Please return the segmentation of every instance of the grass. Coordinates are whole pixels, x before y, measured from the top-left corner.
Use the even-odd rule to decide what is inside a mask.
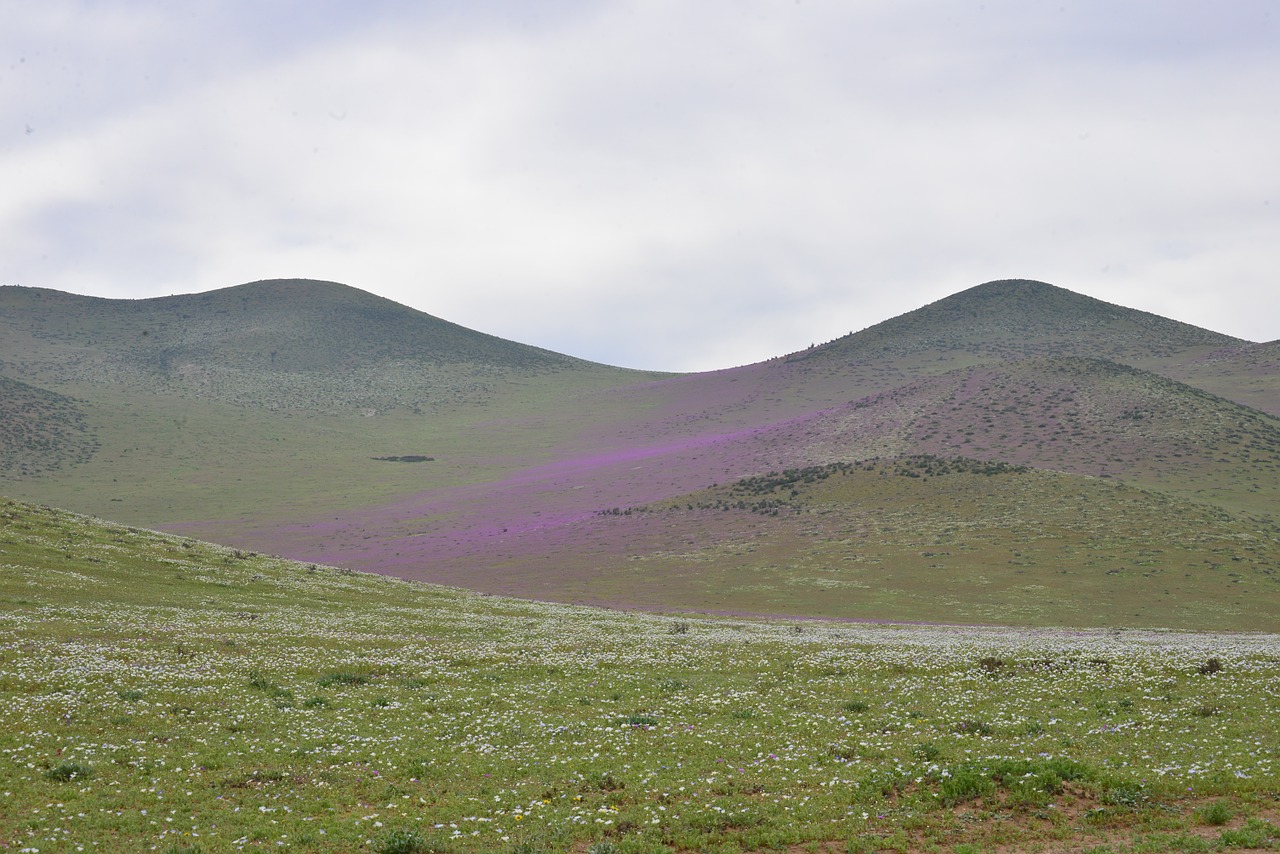
[[[653,504],[628,516],[603,516],[576,527],[569,549],[545,542],[538,579],[542,594],[555,599],[555,564],[587,601],[656,608],[672,603],[713,611],[993,624],[1127,626],[1266,630],[1280,604],[1280,546],[1274,521],[1236,517],[1218,509],[1110,480],[1015,468],[989,474],[953,459],[944,473],[933,457],[913,457],[799,470],[799,477],[757,477]],[[576,575],[567,571],[580,554],[605,571]],[[985,665],[998,670],[998,657]]]
[[[1268,629],[1279,604],[1280,421],[1111,358],[1158,370],[1186,363],[1242,381],[1274,374],[1274,351],[1029,281],[990,283],[796,357],[705,375],[671,377],[593,365],[474,333],[336,284],[290,281],[138,303],[92,300],[25,288],[2,289],[0,358],[9,377],[0,378],[0,474],[17,497],[260,551],[530,598],[658,609],[1033,625],[1131,625],[1234,630]],[[893,469],[849,471],[873,458],[894,459]]]
[[[225,851],[262,847],[327,851],[596,851],[933,850],[1048,849],[1081,842],[1123,851],[1274,846],[1280,769],[1270,691],[1280,673],[1280,641],[1275,636],[917,627],[787,622],[634,614],[505,599],[294,563],[6,501],[0,510],[0,843],[12,848]]]

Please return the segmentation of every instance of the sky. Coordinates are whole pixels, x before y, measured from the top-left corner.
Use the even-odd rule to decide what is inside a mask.
[[[755,362],[839,337],[991,279],[1030,278],[1259,342],[1280,338],[1280,11],[1274,0],[959,1],[955,0],[598,0],[364,2],[259,0],[95,2],[0,0],[0,282],[130,299],[206,291],[261,279],[301,277],[340,281],[477,330],[608,364],[659,370],[710,370]]]

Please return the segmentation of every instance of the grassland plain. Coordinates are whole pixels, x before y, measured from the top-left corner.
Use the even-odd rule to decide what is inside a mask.
[[[1264,634],[1041,630],[764,621],[636,614],[490,597],[258,555],[4,500],[0,521],[0,844],[21,851],[183,851],[290,850],[402,852],[940,851],[1199,851],[1276,848],[1280,766],[1277,718],[1280,637]]]

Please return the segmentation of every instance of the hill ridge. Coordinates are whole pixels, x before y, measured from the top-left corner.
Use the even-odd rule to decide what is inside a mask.
[[[474,401],[489,394],[505,379],[568,371],[611,373],[621,382],[658,375],[602,365],[476,331],[348,285],[309,279],[268,279],[197,294],[117,300],[10,286],[0,290],[0,359],[6,373],[37,384],[55,387],[79,383],[114,384],[143,391],[179,394],[249,406],[303,410],[342,407],[421,410],[443,401]]]
[[[1250,342],[1137,309],[1124,307],[1037,280],[1001,279],[977,285],[797,355],[800,359],[829,356],[938,354],[965,351],[977,359],[1005,359],[1054,354],[1102,355],[1117,361],[1166,357],[1194,348],[1227,347]]]

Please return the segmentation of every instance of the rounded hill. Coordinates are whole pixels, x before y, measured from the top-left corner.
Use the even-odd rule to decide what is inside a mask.
[[[503,380],[564,371],[607,372],[633,381],[638,373],[604,366],[478,332],[343,284],[302,279],[260,281],[205,293],[138,300],[101,299],[38,289],[10,287],[0,289],[0,317],[8,318],[0,356],[7,364],[6,372],[52,386],[80,383],[121,385],[148,391],[184,394],[243,405],[306,410],[350,406],[378,409],[419,407],[484,398]]]
[[[1172,356],[1193,348],[1219,348],[1244,343],[1239,339],[1146,312],[1119,306],[1039,281],[1016,279],[987,282],[814,349],[808,355],[830,358],[879,359],[927,355],[936,360],[939,356],[964,354],[971,361],[1005,360],[1038,356],[1090,356],[1131,363]]]

